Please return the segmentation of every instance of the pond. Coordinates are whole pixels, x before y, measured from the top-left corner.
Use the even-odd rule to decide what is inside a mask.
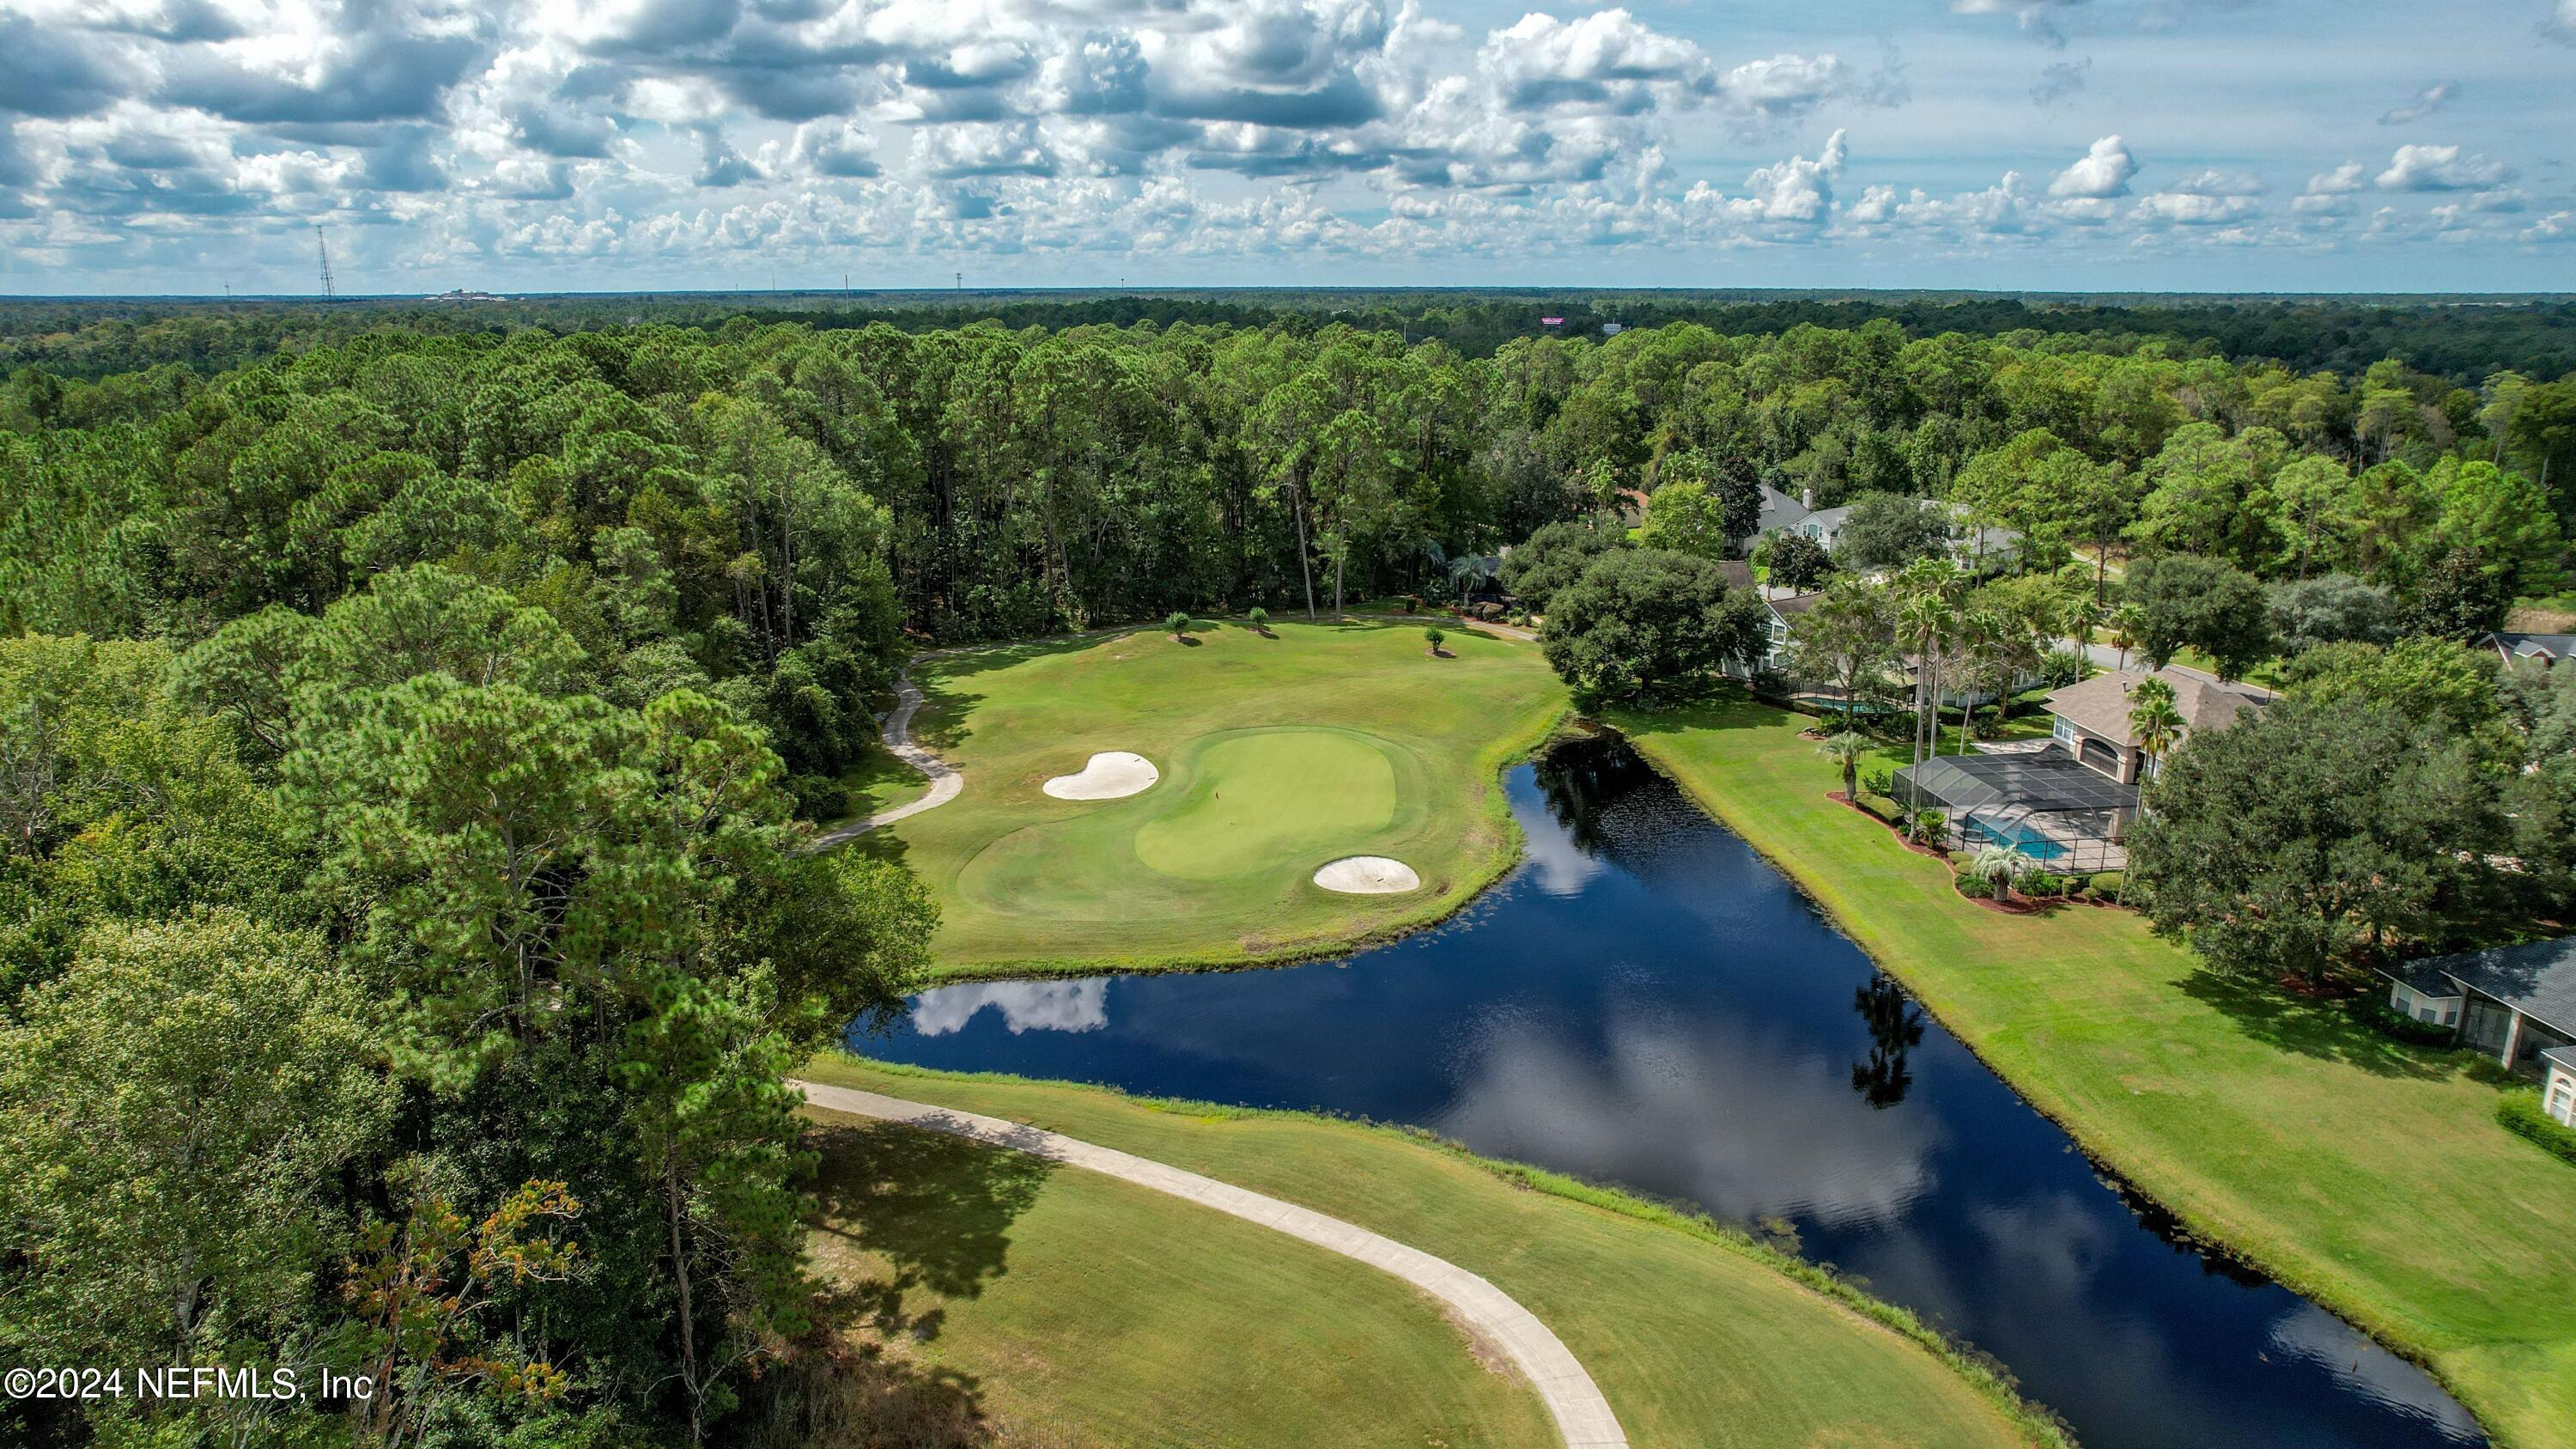
[[[2474,1423],[2430,1378],[2282,1286],[2178,1242],[2155,1210],[2104,1179],[2061,1130],[2021,1101],[1741,839],[1699,813],[1619,739],[1570,743],[1506,778],[1528,855],[1506,880],[1445,927],[1337,961],[1259,971],[971,984],[926,991],[891,1036],[852,1040],[853,1048],[887,1060],[1113,1084],[1140,1093],[1337,1112],[1429,1128],[1474,1148],[1681,1202],[1771,1234],[1995,1356],[2090,1445],[2447,1445],[2483,1443]]]

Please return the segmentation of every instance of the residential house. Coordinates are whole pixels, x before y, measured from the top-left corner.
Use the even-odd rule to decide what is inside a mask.
[[[1830,551],[1835,548],[1852,511],[1849,505],[1811,512],[1790,530],[1814,540]]]
[[[2555,1119],[2576,1125],[2576,936],[2426,958],[2380,970],[2391,983],[2390,1006],[2422,1023],[2451,1028],[2462,1043],[2494,1055],[2503,1065],[2544,1079],[2544,1104]]]
[[[1758,537],[1778,532],[1798,533],[1832,550],[1838,546],[1853,509],[1848,505],[1813,510],[1802,501],[1764,484],[1756,535],[1734,541],[1738,551],[1748,550]],[[1991,573],[2009,566],[2019,556],[2023,537],[2014,530],[1974,525],[1963,506],[1924,498],[1919,506],[1944,512],[1950,518],[1949,551],[1955,561],[1980,573]]]
[[[2134,785],[2154,773],[2130,723],[2136,685],[2151,676],[2173,689],[2175,709],[2182,722],[2176,745],[2197,733],[2223,730],[2247,711],[2268,704],[2271,695],[2252,686],[2224,683],[2197,672],[2170,667],[2150,674],[2109,672],[2051,692],[2045,704],[2053,719],[2052,736],[2074,759],[2121,784]]]
[[[2507,667],[2530,663],[2549,668],[2576,655],[2576,634],[2501,632],[2488,633],[2480,642],[2480,647],[2493,650]]]
[[[1741,661],[1727,660],[1721,671],[1731,678],[1750,680],[1757,674],[1778,674],[1785,671],[1787,650],[1795,620],[1825,596],[1821,592],[1801,593],[1754,587],[1750,566],[1740,561],[1728,561],[1719,565],[1726,575],[1729,589],[1743,588],[1753,590],[1764,605],[1768,644],[1762,657],[1749,668]]]
[[[1739,553],[1747,552],[1759,538],[1775,532],[1793,529],[1810,514],[1810,510],[1797,499],[1764,483],[1759,487],[1760,503],[1754,532],[1731,540],[1734,550]]]

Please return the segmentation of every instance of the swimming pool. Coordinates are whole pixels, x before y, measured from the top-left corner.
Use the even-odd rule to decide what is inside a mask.
[[[2067,847],[2024,822],[1997,825],[1969,815],[1964,822],[1963,837],[1970,844],[1998,843],[2012,846],[2033,860],[2043,862],[2056,860],[2068,854]]]

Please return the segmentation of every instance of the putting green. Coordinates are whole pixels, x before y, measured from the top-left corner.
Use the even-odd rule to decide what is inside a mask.
[[[1397,774],[1388,745],[1352,733],[1314,729],[1275,729],[1223,736],[1197,750],[1187,788],[1173,795],[1165,813],[1136,830],[1134,851],[1144,864],[1165,874],[1195,880],[1215,880],[1267,870],[1381,831],[1397,817]]]
[[[923,660],[913,673],[927,699],[915,735],[965,773],[967,786],[954,801],[866,837],[849,847],[903,861],[936,896],[942,913],[933,959],[941,975],[992,975],[1225,964],[1319,954],[1448,913],[1510,864],[1519,844],[1498,784],[1500,772],[1543,739],[1566,699],[1533,645],[1459,631],[1442,659],[1423,651],[1419,625],[1350,622],[1339,626],[1280,624],[1267,633],[1232,624],[1199,627],[1185,646],[1156,631],[1012,646]],[[1113,749],[1142,754],[1162,772],[1154,788],[1116,800],[1071,801],[1045,795],[1044,784]],[[1423,887],[1400,895],[1348,896],[1313,884],[1318,866],[1352,855],[1387,855],[1415,867]]]

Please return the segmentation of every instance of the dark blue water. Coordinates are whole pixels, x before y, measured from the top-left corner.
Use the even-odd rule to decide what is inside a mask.
[[[1261,971],[969,985],[926,992],[891,1038],[852,1041],[865,1053],[906,1062],[1110,1083],[1138,1092],[1276,1107],[1317,1108],[1425,1126],[1481,1151],[1615,1183],[1775,1232],[2000,1359],[2091,1446],[2448,1445],[2482,1442],[2472,1420],[2426,1376],[2284,1288],[2174,1242],[2155,1213],[2104,1181],[2064,1133],[2017,1098],[1740,839],[1701,815],[1620,741],[1568,745],[1507,779],[1530,854],[1510,878],[1449,926],[1338,962]]]

